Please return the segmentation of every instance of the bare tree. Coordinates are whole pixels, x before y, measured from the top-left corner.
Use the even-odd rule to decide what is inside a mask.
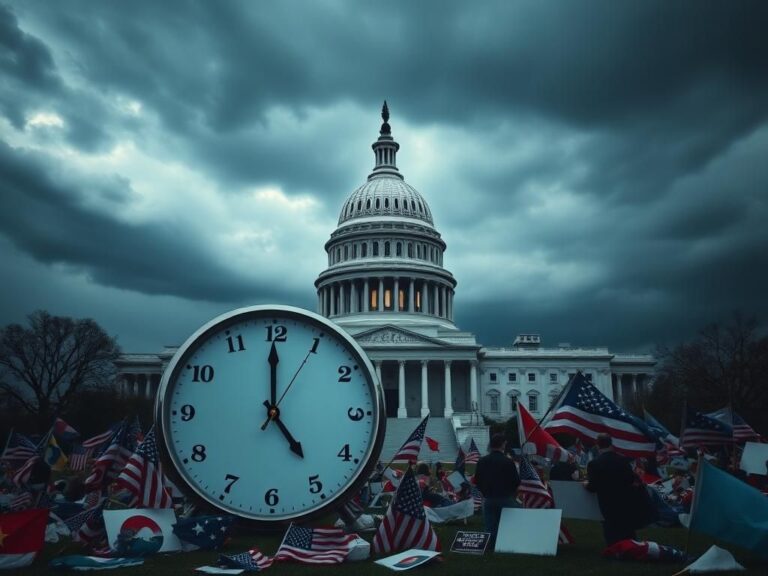
[[[93,319],[76,319],[54,316],[44,311],[37,311],[28,316],[29,327],[11,324],[0,330],[0,398],[9,399],[31,414],[37,415],[41,422],[47,421],[54,412],[65,411],[81,389],[104,386],[113,379],[115,372],[114,362],[119,354],[117,343]]]

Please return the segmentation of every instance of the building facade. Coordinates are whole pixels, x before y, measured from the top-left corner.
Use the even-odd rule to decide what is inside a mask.
[[[604,394],[623,404],[652,383],[655,361],[651,355],[617,355],[604,348],[580,348],[563,344],[553,348],[542,347],[539,334],[519,334],[508,348],[480,345],[473,334],[462,330],[454,324],[454,298],[457,282],[452,273],[442,265],[446,244],[435,226],[428,203],[416,189],[406,183],[397,166],[398,143],[392,137],[388,110],[385,102],[379,136],[372,146],[376,164],[364,183],[351,194],[341,208],[337,226],[326,243],[327,267],[316,279],[317,311],[349,332],[370,356],[384,389],[388,418],[417,418],[428,414],[467,423],[480,415],[503,421],[514,414],[516,403],[522,401],[535,416],[542,416],[572,375],[581,370]],[[168,348],[157,354],[124,354],[118,363],[121,389],[127,394],[151,396],[175,348]]]

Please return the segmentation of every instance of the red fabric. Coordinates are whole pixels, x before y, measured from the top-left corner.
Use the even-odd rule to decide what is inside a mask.
[[[439,443],[433,439],[425,435],[425,439],[431,451],[438,452],[439,450]]]
[[[24,554],[41,550],[44,543],[44,538],[48,515],[48,509],[31,509],[18,512],[0,515],[0,554]]]
[[[548,458],[555,462],[560,461],[571,461],[575,458],[557,442],[547,431],[542,428],[537,426],[537,422],[522,404],[519,402],[517,407],[521,426],[519,426],[521,447],[527,441],[535,446],[537,455]]]

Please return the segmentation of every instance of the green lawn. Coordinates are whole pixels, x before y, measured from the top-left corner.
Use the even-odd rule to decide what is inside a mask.
[[[640,563],[603,560],[599,555],[603,546],[600,525],[594,522],[569,520],[567,524],[576,541],[573,545],[560,546],[557,557],[543,557],[487,553],[482,557],[454,554],[447,551],[457,530],[479,530],[483,527],[478,515],[466,525],[455,525],[437,528],[444,550],[443,561],[417,569],[419,573],[446,576],[500,576],[505,573],[525,576],[604,575],[608,576],[659,575],[670,576],[684,566],[679,564]],[[217,552],[200,552],[148,557],[142,567],[118,569],[114,574],[128,576],[150,575],[154,576],[191,575],[195,567],[207,564],[215,564]],[[339,566],[321,567],[282,563],[268,569],[268,573],[275,576],[294,574],[330,575],[347,574],[392,574],[392,572],[369,561],[348,563]],[[283,534],[247,534],[241,529],[224,548],[224,552],[237,553],[257,545],[265,554],[274,554]],[[31,567],[13,572],[21,576],[29,576],[52,573],[47,567],[48,559],[63,553],[79,553],[79,545],[72,543],[47,545],[43,555]],[[641,538],[685,548],[687,532],[681,528],[671,529],[655,528],[642,531]],[[732,546],[724,546],[731,550],[739,561],[747,567],[746,575],[765,575],[765,564],[761,564],[750,555],[741,551],[734,551]],[[691,552],[697,554],[703,553],[713,541],[695,534],[691,540]],[[363,536],[369,540],[373,537],[369,534]]]

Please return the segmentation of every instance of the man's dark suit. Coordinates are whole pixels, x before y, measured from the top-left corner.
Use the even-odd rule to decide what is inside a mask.
[[[637,496],[637,487],[638,479],[632,470],[628,459],[608,449],[587,465],[588,482],[586,488],[590,491],[596,493],[600,509],[604,519],[603,527],[606,544],[610,545],[620,540],[636,538],[635,529],[638,523]]]

